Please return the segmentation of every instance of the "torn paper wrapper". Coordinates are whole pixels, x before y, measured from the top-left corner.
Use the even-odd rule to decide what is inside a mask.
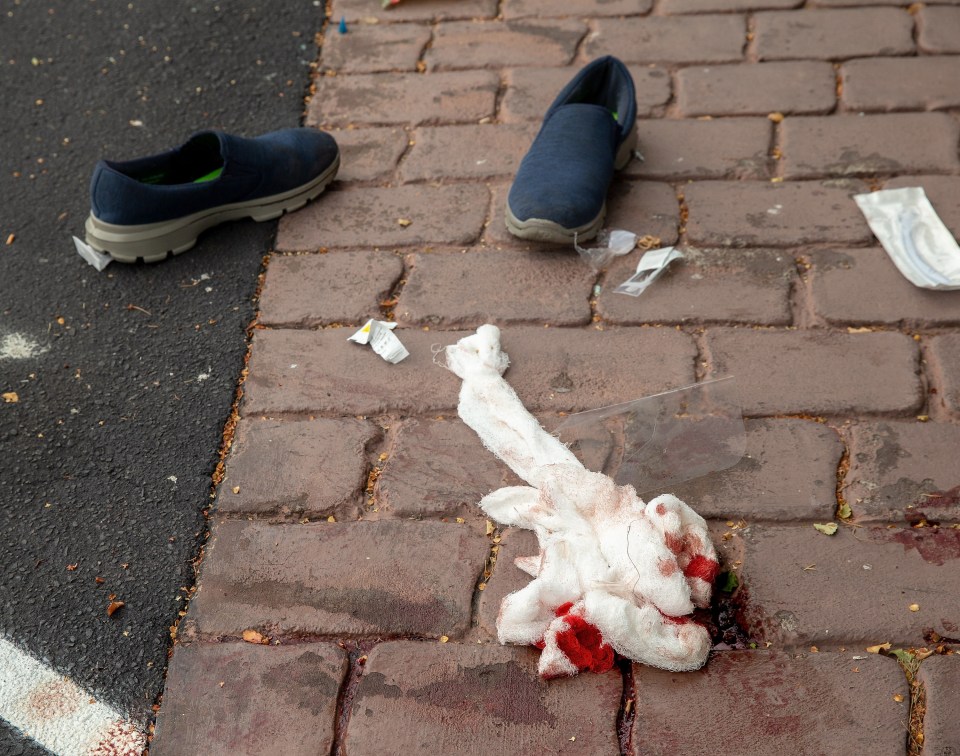
[[[636,297],[640,296],[669,265],[673,260],[680,259],[684,256],[672,247],[666,247],[660,249],[650,250],[643,255],[639,262],[634,275],[614,289],[614,293],[625,294]]]
[[[478,504],[487,515],[502,524],[534,530],[539,541],[539,554],[516,559],[516,566],[534,578],[527,585],[503,599],[497,622],[499,642],[530,645],[540,648],[539,673],[546,678],[569,676],[585,670],[604,672],[614,665],[614,651],[633,660],[673,671],[692,670],[704,665],[711,645],[707,629],[687,616],[697,607],[709,607],[713,581],[720,567],[704,520],[677,497],[665,493],[645,503],[631,485],[618,485],[605,474],[588,470],[560,440],[544,431],[503,377],[510,358],[500,349],[500,329],[488,324],[444,350],[446,366],[462,379],[457,413],[477,433],[484,445],[529,485],[503,487],[485,496]]]
[[[917,287],[938,290],[960,289],[960,246],[936,213],[922,187],[909,187],[856,195],[854,199],[866,218],[871,229],[902,274]]]
[[[360,329],[347,339],[360,344],[368,344],[385,360],[393,364],[398,363],[410,355],[408,351],[393,332],[397,325],[396,323],[375,320],[371,319]]]
[[[77,252],[80,256],[99,271],[103,271],[113,260],[111,256],[105,253],[97,251],[74,235],[72,238]]]

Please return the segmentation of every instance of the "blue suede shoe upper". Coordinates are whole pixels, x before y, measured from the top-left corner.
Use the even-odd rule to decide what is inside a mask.
[[[541,129],[520,166],[508,197],[509,210],[520,221],[536,218],[552,221],[566,228],[574,228],[590,223],[601,212],[613,173],[617,151],[628,135],[636,120],[636,102],[633,80],[623,63],[610,55],[589,63],[564,88],[547,111]]]
[[[178,148],[153,156],[123,162],[101,161],[96,165],[91,182],[91,205],[94,216],[103,222],[120,225],[136,225],[166,221],[231,203],[248,201],[283,193],[308,183],[329,168],[338,156],[338,148],[332,136],[319,130],[307,128],[292,128],[273,132],[254,138],[239,137],[216,131],[199,132]],[[217,177],[207,180],[201,178],[221,169]]]

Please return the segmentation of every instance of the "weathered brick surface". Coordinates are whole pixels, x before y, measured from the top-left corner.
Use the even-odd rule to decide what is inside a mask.
[[[498,0],[433,0],[427,3],[420,2],[404,3],[383,8],[380,3],[371,4],[365,0],[334,0],[330,17],[337,20],[344,16],[348,22],[371,18],[388,23],[398,21],[446,20],[480,18],[491,18],[497,15]]]
[[[883,188],[922,187],[938,215],[955,237],[960,237],[960,177],[952,176],[902,176],[890,180],[885,183]]]
[[[260,302],[260,323],[270,326],[284,325],[309,326],[329,323],[362,324],[371,317],[380,317],[379,303],[386,297],[403,272],[403,262],[398,256],[386,251],[338,251],[317,255],[275,256],[271,261],[271,274],[266,280]]]
[[[684,248],[684,259],[675,261],[639,298],[613,292],[617,286],[634,274],[642,253],[634,253],[615,260],[610,264],[603,290],[597,302],[597,309],[605,321],[621,324],[726,322],[731,323],[761,323],[769,325],[789,325],[792,320],[789,300],[792,281],[795,277],[793,258],[777,250],[730,251]]]
[[[937,390],[937,395],[931,397],[931,401],[955,414],[960,414],[960,334],[954,333],[948,333],[930,339],[926,356],[930,366],[934,384]]]
[[[843,106],[849,110],[863,111],[930,110],[960,107],[960,90],[954,85],[960,76],[960,56],[941,57],[893,58],[873,58],[849,61],[841,67]]]
[[[432,44],[424,57],[431,69],[462,69],[487,67],[494,63],[499,66],[536,65],[568,65],[572,60],[577,47],[587,30],[585,24],[580,19],[521,19],[506,21],[493,21],[480,24],[474,21],[445,23],[436,27]]]
[[[477,612],[478,626],[493,640],[497,637],[496,624],[502,600],[509,594],[522,588],[529,583],[532,578],[517,567],[514,560],[519,557],[535,556],[540,552],[537,538],[533,531],[515,528],[506,528],[502,533],[493,573],[480,595]]]
[[[960,53],[960,8],[956,7],[932,6],[924,6],[917,13],[918,30],[917,43],[921,51],[929,53]]]
[[[580,67],[538,68],[514,68],[506,72],[507,84],[500,110],[501,118],[507,121],[520,120],[535,120],[539,123],[555,97],[577,72]],[[665,104],[671,97],[670,73],[660,66],[627,66],[635,83],[638,117],[648,116],[655,108]]]
[[[472,185],[429,186],[425,185],[407,185],[393,188],[370,188],[329,192],[321,202],[312,203],[297,213],[284,216],[278,230],[276,248],[281,251],[315,250],[321,247],[374,247],[396,245],[400,246],[428,244],[467,244],[479,236],[488,211],[489,193],[485,186]],[[400,221],[411,221],[406,226]]]
[[[425,74],[361,74],[345,76],[321,77],[317,82],[317,92],[310,101],[306,124],[324,126],[357,124],[454,123],[471,123],[493,115],[500,78],[492,71],[463,71]]]
[[[854,660],[851,653],[788,654],[764,651],[731,651],[714,654],[703,669],[696,672],[673,673],[639,665],[634,666],[638,693],[632,739],[636,756],[665,756],[669,754],[748,753],[752,756],[776,756],[780,754],[897,753],[903,750],[904,724],[908,717],[909,693],[905,679],[895,660],[876,656]],[[732,704],[738,713],[731,717]]]
[[[670,488],[671,492],[692,506],[698,513],[707,518],[782,521],[808,520],[829,521],[836,511],[837,468],[844,448],[836,432],[822,424],[811,421],[788,419],[746,420],[746,450],[743,458],[735,467]]]
[[[662,12],[669,14],[705,13],[714,11],[723,12],[738,12],[765,9],[786,9],[795,8],[803,5],[803,0],[663,0],[660,5]]]
[[[193,644],[177,646],[168,670],[163,706],[158,716],[155,736],[150,745],[150,752],[157,755],[200,754],[232,756],[280,753],[291,756],[306,756],[329,752],[333,742],[337,695],[347,668],[347,654],[334,644],[312,643],[286,647],[270,647],[242,643],[238,644]]]
[[[607,213],[604,225],[610,228],[628,229],[641,236],[648,235],[658,237],[665,246],[677,241],[680,209],[675,190],[669,185],[664,183],[628,180],[615,176],[607,196]],[[509,185],[495,186],[490,220],[484,234],[484,240],[489,244],[523,249],[548,251],[560,255],[570,255],[573,251],[573,246],[528,242],[514,237],[507,231],[504,221],[504,211]]]
[[[477,434],[455,416],[451,419],[407,419],[401,424],[393,449],[376,484],[375,501],[378,511],[369,516],[382,518],[439,517],[453,517],[484,518],[477,502],[489,492],[505,485],[523,484],[510,473],[509,469],[484,447]]]
[[[247,414],[279,412],[334,412],[345,415],[374,414],[397,411],[416,413],[449,410],[456,406],[460,380],[433,362],[432,346],[453,344],[467,332],[402,329],[395,331],[411,355],[398,365],[388,365],[368,348],[346,341],[352,329],[331,329],[323,331],[256,331],[243,411]],[[629,400],[693,382],[695,349],[691,337],[669,328],[631,328],[606,331],[520,326],[503,329],[502,345],[513,361],[507,377],[528,409],[566,411],[588,409]],[[637,355],[656,354],[656,360],[637,360]],[[298,369],[287,369],[295,361]]]
[[[516,171],[522,158],[532,143],[536,130],[532,124],[507,124],[503,125],[466,125],[419,128],[413,134],[411,140],[415,143],[401,168],[401,176],[404,181],[436,180],[445,177],[468,178],[482,178],[496,176],[512,176]]]
[[[915,411],[922,403],[917,344],[909,336],[890,332],[855,334],[821,331],[728,329],[718,328],[706,332],[710,376],[735,375],[746,415],[796,414],[835,415],[893,413],[905,414]]]
[[[361,24],[352,25],[347,34],[336,33],[333,28],[326,34],[321,51],[320,63],[322,68],[335,70],[339,73],[372,73],[388,71],[414,71],[418,60],[431,35],[429,26],[420,24]]]
[[[868,8],[863,9],[807,10],[757,13],[754,17],[755,25],[756,52],[760,60],[793,59],[797,58],[832,59],[887,55],[907,55],[914,52],[912,17],[899,8]]]
[[[885,251],[879,248],[816,251],[805,256],[813,265],[808,274],[815,313],[830,324],[864,326],[871,324],[925,326],[960,325],[960,292],[932,291],[915,286],[902,275]]]
[[[850,467],[845,479],[844,496],[858,519],[916,523],[925,520],[932,522],[960,522],[960,469],[956,464],[960,441],[960,426],[945,423],[901,422],[890,421],[881,423],[859,423],[850,429]]]
[[[344,742],[344,751],[357,756],[384,754],[384,743],[390,743],[390,752],[408,754],[459,754],[480,756],[491,753],[491,748],[504,754],[617,754],[618,746],[615,722],[622,691],[622,677],[614,670],[604,674],[584,674],[557,684],[539,679],[536,670],[536,650],[489,645],[433,644],[404,641],[381,644],[371,651],[355,696]]]
[[[873,6],[901,6],[906,7],[908,4],[907,0],[814,0],[810,3],[811,7],[817,6],[826,7],[850,7]]]
[[[704,246],[790,246],[822,242],[847,243],[863,243],[872,239],[872,233],[852,199],[852,195],[865,191],[865,185],[858,181],[832,182],[828,183],[810,182],[795,183],[725,182],[696,182],[682,188],[689,211],[686,228],[688,243]]]
[[[952,529],[867,527],[855,529],[842,525],[834,536],[824,535],[809,524],[792,526],[752,526],[735,532],[743,534],[740,577],[743,618],[749,633],[759,641],[769,641],[778,647],[800,647],[812,644],[822,647],[844,646],[862,651],[865,646],[888,641],[896,645],[923,645],[925,631],[930,628],[943,635],[949,635],[945,627],[960,624],[960,594],[954,589],[960,577],[960,531]],[[913,603],[920,607],[916,612],[909,609]]]
[[[350,419],[324,419],[286,422],[243,418],[238,425],[236,437],[216,507],[222,513],[280,512],[354,519],[362,511],[367,472],[365,450],[368,444],[379,437],[379,429],[370,424]]]
[[[377,179],[392,174],[401,156],[408,147],[409,135],[400,128],[374,128],[372,129],[344,129],[332,132],[341,150],[341,166],[338,173],[338,181],[367,181]]]
[[[306,634],[360,635],[407,634],[430,637],[459,636],[469,627],[472,594],[490,547],[481,530],[466,525],[424,522],[413,527],[401,521],[275,525],[256,522],[228,520],[216,523],[195,596],[186,619],[186,635],[240,636],[245,629],[256,628],[273,638]]]
[[[922,663],[918,676],[926,691],[926,704],[924,722],[924,747],[922,753],[927,756],[952,756],[960,743],[960,722],[956,715],[960,702],[960,656],[931,656]]]
[[[939,173],[960,168],[956,147],[960,139],[960,124],[948,115],[940,113],[896,113],[880,115],[809,117],[793,117],[783,120],[781,142],[785,178],[798,178],[902,173],[906,171]]]
[[[622,16],[648,13],[652,7],[652,0],[580,0],[572,0],[559,4],[551,0],[503,0],[501,11],[505,18],[565,16]]]
[[[408,257],[410,272],[395,311],[395,319],[402,324],[440,326],[454,328],[475,328],[486,322],[501,324],[514,322],[547,323],[560,326],[585,325],[591,321],[589,300],[596,275],[591,268],[573,256],[558,257],[555,253],[541,252],[479,250],[464,253],[457,251],[414,254]]]
[[[791,61],[706,67],[693,67],[682,69],[676,75],[676,91],[679,110],[684,116],[728,115],[766,115],[772,112],[791,113],[825,113],[833,109],[836,99],[835,72],[829,63],[816,61]]]
[[[768,119],[727,118],[706,120],[643,120],[638,125],[639,144],[638,148],[644,159],[631,161],[627,168],[628,175],[646,178],[674,180],[682,179],[767,178],[770,174],[771,159],[769,155],[772,125]]]
[[[607,54],[615,55],[628,63],[716,63],[742,60],[746,37],[746,19],[740,15],[705,15],[691,18],[658,17],[652,16],[640,18],[615,19],[601,19],[596,22],[596,31],[588,38],[585,49],[588,57],[592,58]]]

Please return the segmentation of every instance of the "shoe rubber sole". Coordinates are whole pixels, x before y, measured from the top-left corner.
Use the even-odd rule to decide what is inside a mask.
[[[148,263],[161,261],[172,255],[178,255],[192,248],[203,231],[227,221],[248,218],[258,221],[271,220],[298,209],[319,196],[334,179],[339,169],[340,159],[339,155],[327,170],[309,182],[286,192],[248,201],[219,206],[187,216],[156,223],[136,225],[120,225],[105,223],[91,213],[85,222],[86,242],[97,251],[107,253],[117,262],[132,263],[142,260]]]
[[[507,201],[505,213],[505,221],[507,230],[516,237],[528,240],[570,244],[593,239],[601,228],[606,215],[606,207],[605,203],[596,217],[579,227],[567,228],[556,222],[547,219],[533,218],[522,220],[516,218]],[[626,167],[632,157],[637,145],[637,130],[635,124],[618,150],[613,169],[618,171]]]

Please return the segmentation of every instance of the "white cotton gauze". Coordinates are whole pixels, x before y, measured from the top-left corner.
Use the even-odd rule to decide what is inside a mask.
[[[567,676],[585,670],[604,671],[613,665],[613,651],[640,662],[675,671],[697,669],[706,661],[711,641],[705,628],[686,617],[696,607],[707,607],[718,563],[704,520],[678,498],[665,494],[645,504],[631,486],[619,486],[606,475],[587,470],[559,440],[544,431],[502,376],[510,361],[500,348],[499,329],[488,324],[445,350],[446,365],[462,379],[458,410],[462,420],[478,434],[485,446],[530,485],[505,487],[486,495],[479,504],[485,513],[500,523],[535,531],[541,553],[517,559],[517,566],[532,576],[532,581],[503,600],[497,624],[499,641],[542,647],[539,670],[543,677]]]
[[[902,274],[916,286],[936,290],[949,290],[960,289],[960,246],[934,210],[922,187],[885,190],[853,196],[855,201],[863,213],[871,229]]]

